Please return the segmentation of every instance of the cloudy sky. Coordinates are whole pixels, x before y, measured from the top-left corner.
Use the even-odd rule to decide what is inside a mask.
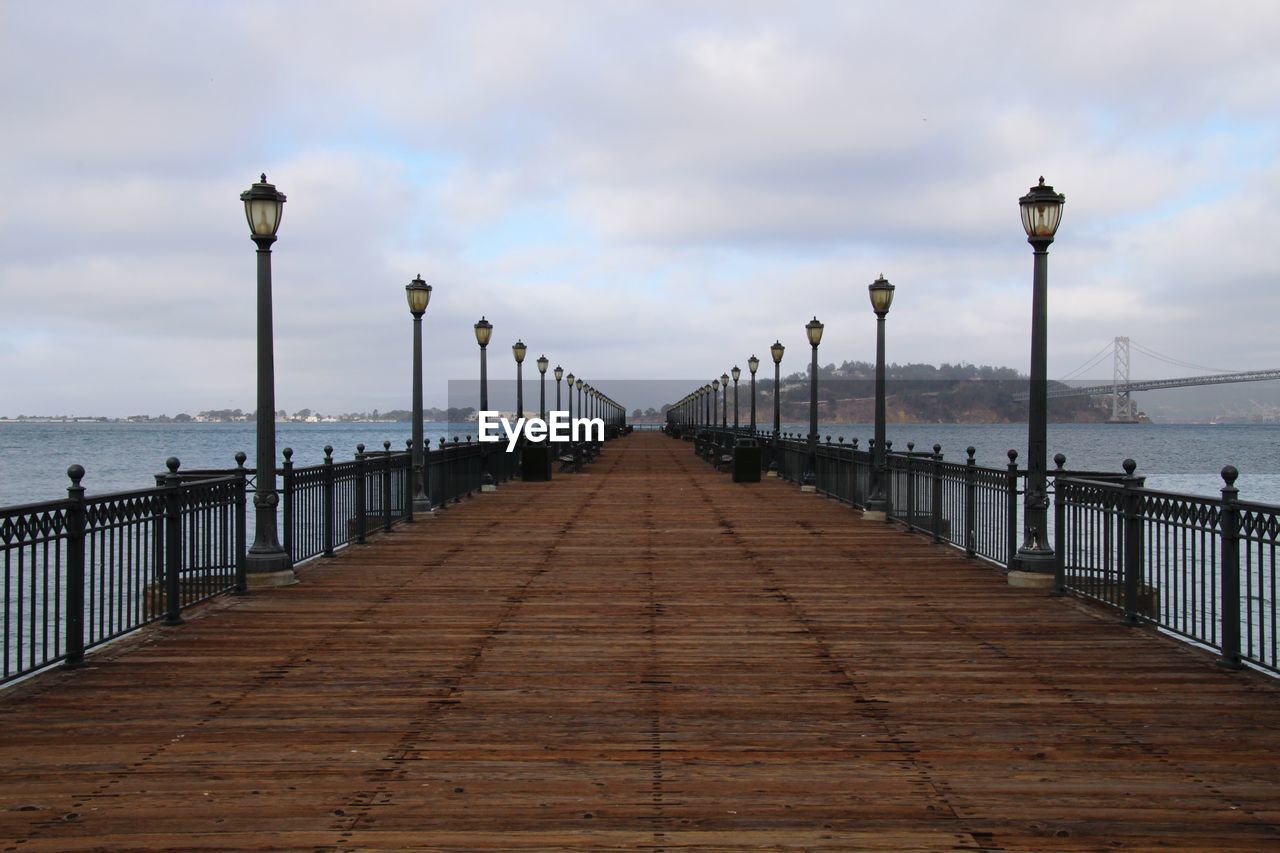
[[[516,339],[588,379],[709,378],[780,340],[789,347],[784,369],[804,366],[804,323],[815,314],[826,323],[822,363],[874,357],[874,323],[865,288],[882,271],[899,289],[889,321],[890,360],[1028,366],[1031,260],[1016,201],[1042,173],[1068,200],[1050,260],[1050,376],[1065,376],[1120,334],[1193,364],[1240,369],[1280,366],[1280,164],[1280,3],[1250,2],[730,2],[96,2],[0,0],[0,170],[6,194],[0,217],[0,414],[170,412],[254,405],[254,256],[238,195],[263,171],[289,197],[274,254],[278,405],[340,411],[408,407],[411,328],[402,288],[418,272],[436,287],[425,321],[427,404],[444,404],[447,380],[475,377],[477,356],[471,325],[483,314],[495,324],[490,372],[513,371],[509,347]],[[1186,374],[1134,354],[1135,375]]]

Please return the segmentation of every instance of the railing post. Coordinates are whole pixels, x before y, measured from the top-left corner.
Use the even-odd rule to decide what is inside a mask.
[[[965,478],[965,547],[966,557],[976,557],[976,468],[975,449],[972,445],[966,448],[967,456]]]
[[[1140,506],[1141,496],[1138,491],[1143,479],[1135,476],[1136,462],[1126,458],[1122,464],[1124,470],[1122,506],[1123,529],[1122,534],[1123,560],[1123,618],[1126,624],[1136,625],[1141,623],[1138,612],[1138,598],[1141,573],[1141,527]]]
[[[409,458],[408,472],[404,479],[404,498],[405,502],[402,517],[409,522],[414,522],[414,499],[416,483],[415,478],[419,476],[420,472],[415,471],[412,460],[414,456],[413,439],[407,439],[406,444],[406,452]],[[425,492],[425,481],[424,483],[424,494]]]
[[[1066,456],[1060,452],[1053,456],[1056,468],[1052,476],[1054,499],[1054,582],[1049,594],[1056,597],[1065,595],[1066,591],[1065,566],[1066,536],[1066,509],[1061,490],[1065,470]]]
[[[1019,502],[1018,497],[1019,472],[1017,464],[1018,452],[1014,449],[1010,449],[1007,454],[1009,460],[1006,477],[1006,571],[1012,570],[1017,552],[1019,528],[1017,514]]]
[[[892,473],[889,464],[889,456],[892,450],[892,440],[886,439],[884,443],[884,449],[882,457],[884,461],[883,469],[880,473],[882,491],[885,507],[885,522],[890,523],[894,520],[893,499],[894,494]],[[874,454],[872,460],[872,477],[875,476]]]
[[[1224,483],[1220,516],[1220,527],[1222,540],[1221,591],[1221,656],[1218,661],[1219,666],[1230,669],[1241,669],[1240,566],[1240,518],[1237,504],[1238,490],[1234,485],[1238,475],[1237,468],[1228,465],[1220,472]]]
[[[282,452],[283,460],[281,469],[282,509],[282,544],[286,552],[293,553],[294,549],[295,478],[292,459],[293,451],[291,447],[285,447]]]
[[[474,459],[472,453],[467,453],[465,457],[466,461],[466,471],[464,479],[466,487],[466,498],[471,499],[475,491],[481,487],[479,481],[471,475],[474,464]],[[503,477],[494,479],[498,482],[506,483],[511,477],[504,466],[498,466],[502,469]],[[465,439],[468,451],[471,446],[471,436],[467,435]],[[455,445],[459,439],[455,436]],[[499,457],[505,462],[505,457]],[[491,464],[488,469],[492,470]],[[479,447],[479,441],[476,446]]]
[[[942,447],[939,443],[934,443],[932,458],[932,481],[931,510],[933,541],[937,545],[943,542],[942,531],[943,492],[942,465],[943,460]]]
[[[176,457],[170,457],[165,461],[169,473],[165,478],[165,522],[164,526],[165,550],[165,572],[164,577],[166,597],[166,613],[164,624],[172,626],[182,624],[184,620],[180,617],[181,603],[179,577],[181,566],[181,477],[177,474],[180,463]]]
[[[383,526],[384,532],[392,532],[392,508],[391,461],[390,440],[384,440],[382,489],[382,504]]]
[[[432,485],[432,445],[430,437],[425,437],[422,452],[422,466],[423,488],[430,501],[430,512],[433,516],[442,507],[437,495],[442,489],[442,484],[438,487]]]
[[[355,466],[356,470],[354,504],[357,527],[356,543],[364,544],[366,540],[365,532],[366,522],[366,490],[367,486],[366,477],[365,447],[364,443],[358,443],[355,458]]]
[[[914,442],[910,441],[907,444],[906,469],[906,492],[907,524],[905,532],[909,534],[915,530],[915,499],[914,464],[913,456],[914,448]]]
[[[458,437],[454,435],[452,445],[453,452],[450,461],[450,480],[454,493],[453,503],[457,504],[461,502],[463,489],[459,487],[457,467],[461,458],[460,446]],[[470,496],[470,477],[465,477],[466,493]],[[485,462],[484,469],[489,472],[488,461],[481,455]],[[462,460],[469,464],[471,460]],[[497,483],[497,478],[493,477],[495,484]]]
[[[859,508],[863,507],[865,503],[865,496],[861,488],[863,480],[861,472],[862,466],[859,460],[859,438],[852,438],[850,449],[850,467],[849,471],[850,481],[849,489],[851,506]]]
[[[335,480],[332,455],[333,449],[331,445],[325,445],[324,450],[325,455],[323,473],[323,496],[322,500],[324,518],[322,523],[323,535],[323,556],[330,557],[334,556],[335,533]]]
[[[71,481],[68,492],[66,547],[67,551],[66,602],[66,634],[64,667],[75,668],[83,665],[85,644],[84,629],[85,567],[85,541],[86,527],[85,490],[81,484],[85,471],[82,466],[75,464],[68,467],[67,474]]]
[[[438,505],[438,509],[447,509],[453,495],[452,464],[447,449],[447,440],[446,436],[441,436],[438,443],[438,452],[440,456],[440,474],[442,498]],[[480,464],[483,470],[483,458]],[[482,470],[482,481],[484,475]]]
[[[443,444],[441,444],[434,463],[432,455],[432,443],[430,438],[425,438],[424,442],[423,465],[424,479],[430,484],[434,469],[437,482],[434,486],[430,485],[427,487],[432,503],[432,513],[438,513],[447,509],[448,499],[446,472],[443,463]]]
[[[851,493],[852,489],[846,489],[845,486],[851,472],[852,464],[852,456],[849,457],[849,464],[845,465],[845,455],[844,436],[838,436],[838,449],[834,464],[835,468],[835,490],[837,500],[844,501],[846,493]]]
[[[237,483],[236,484],[235,543],[236,558],[234,595],[244,595],[248,593],[247,580],[247,482],[248,474],[245,465],[248,456],[242,451],[235,453]]]

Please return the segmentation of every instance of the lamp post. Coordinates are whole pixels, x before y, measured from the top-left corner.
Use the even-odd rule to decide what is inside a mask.
[[[736,432],[739,427],[739,408],[738,387],[741,371],[739,367],[735,365],[732,369],[731,373],[734,385],[734,397],[735,407],[734,428]]]
[[[512,350],[517,366],[517,418],[523,418],[524,414],[523,409],[522,384],[522,364],[526,354],[527,348],[519,338],[516,343],[512,345]]]
[[[704,385],[705,415],[705,428],[711,429],[713,425],[712,415],[713,417],[715,399],[712,386],[710,383]]]
[[[714,429],[716,424],[714,416],[719,412],[719,398],[720,380],[714,377],[711,384],[712,388],[712,398],[710,427]]]
[[[554,368],[553,373],[556,383],[556,411],[561,411],[561,382],[564,375],[564,370],[559,364]]]
[[[753,354],[748,360],[748,364],[751,380],[750,428],[753,434],[755,433],[757,428],[756,409],[756,375],[759,365],[759,359]]]
[[[727,416],[727,402],[729,386],[729,376],[723,372],[720,378],[722,391],[721,398],[721,412],[722,414],[721,425],[723,429],[727,429],[728,425]]]
[[[877,319],[877,335],[875,393],[875,426],[870,495],[864,513],[864,518],[883,520],[887,518],[889,503],[889,480],[886,467],[885,424],[886,417],[885,344],[885,319],[891,305],[895,287],[881,275],[868,287],[870,300]]]
[[[574,408],[573,404],[575,380],[574,376],[571,372],[566,375],[567,401],[567,409],[570,420],[572,422]]]
[[[818,347],[822,337],[823,325],[815,316],[806,326],[806,333],[812,350],[811,367],[810,426],[808,440],[807,468],[802,481],[802,491],[816,491],[816,459],[818,432],[818,406],[817,399],[818,377]]]
[[[781,439],[780,426],[780,363],[786,348],[777,339],[774,344],[770,348],[770,353],[775,366],[773,429],[772,443],[773,447],[773,458],[770,463],[768,475],[774,477],[779,476],[780,443]]]
[[[1033,250],[1033,289],[1027,471],[1024,501],[1023,541],[1014,560],[1015,570],[1008,575],[1010,584],[1051,587],[1054,568],[1054,554],[1048,537],[1047,518],[1049,504],[1047,485],[1047,254],[1060,222],[1065,196],[1056,192],[1040,177],[1038,186],[1033,187],[1019,201],[1023,226]]]
[[[257,250],[257,362],[256,468],[257,487],[254,497],[255,519],[255,540],[248,551],[246,561],[247,582],[250,587],[278,586],[295,582],[292,559],[279,543],[276,511],[279,499],[276,487],[275,444],[275,413],[271,257],[271,246],[275,241],[286,197],[262,176],[259,181],[240,195]]]
[[[489,411],[489,405],[487,383],[487,347],[492,336],[493,326],[482,316],[481,320],[474,324],[475,337],[480,348],[480,411]],[[496,484],[492,475],[488,469],[488,451],[482,445],[481,454],[481,493],[496,491]]]
[[[480,361],[480,411],[488,411],[487,374],[487,347],[492,335],[493,326],[482,316],[481,320],[475,323],[474,327],[476,340],[481,350]]]
[[[413,318],[413,339],[412,404],[413,412],[411,461],[414,481],[413,507],[414,513],[427,512],[431,508],[423,471],[423,385],[422,362],[422,337],[421,333],[422,317],[429,303],[432,289],[419,275],[406,286],[406,295],[410,312]]]
[[[549,360],[543,355],[538,358],[536,363],[540,374],[540,416],[545,422],[547,414],[546,407],[545,382],[546,374],[549,364]]]
[[[775,366],[774,409],[774,416],[773,429],[775,440],[780,434],[780,363],[784,355],[785,347],[777,339],[770,349],[771,356]]]
[[[574,384],[578,393],[578,407],[579,417],[583,417],[583,403],[582,390],[584,386],[584,381],[579,377]]]

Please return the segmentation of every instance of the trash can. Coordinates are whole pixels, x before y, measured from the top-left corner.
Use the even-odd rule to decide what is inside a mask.
[[[762,456],[762,451],[756,439],[741,438],[736,441],[733,451],[733,461],[732,478],[734,482],[760,482],[761,478]]]
[[[523,445],[521,449],[521,476],[524,481],[547,481],[552,479],[552,464],[554,456],[553,449],[549,444],[544,442],[536,443],[531,442]]]

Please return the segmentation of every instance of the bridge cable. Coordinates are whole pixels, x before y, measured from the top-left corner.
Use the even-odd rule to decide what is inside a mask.
[[[1141,352],[1162,362],[1175,366],[1218,373],[1231,373],[1242,372],[1235,370],[1211,367],[1196,364],[1165,356],[1138,343],[1130,339],[1131,346],[1137,349]]]
[[[1058,381],[1067,381],[1080,375],[1100,363],[1105,357],[1111,353],[1114,347],[1114,342],[1109,342],[1097,353],[1089,359],[1081,366],[1061,377]]]

